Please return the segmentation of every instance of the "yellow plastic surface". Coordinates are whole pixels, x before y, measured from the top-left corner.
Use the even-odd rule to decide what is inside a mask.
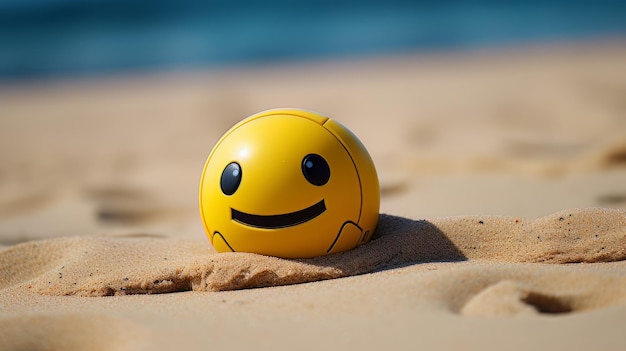
[[[208,157],[202,175],[199,194],[200,212],[207,234],[216,250],[220,252],[234,251],[255,253],[288,258],[306,258],[348,250],[369,240],[377,224],[379,207],[379,186],[375,167],[366,149],[354,134],[342,125],[326,117],[310,111],[295,109],[275,109],[258,113],[238,123],[220,139]],[[330,168],[330,177],[324,185],[311,184],[303,174],[303,158],[311,154],[317,154],[325,160]],[[220,184],[225,167],[234,161],[241,167],[241,180],[235,192],[230,195],[223,193]],[[255,218],[255,222],[240,219],[235,213],[242,213]],[[264,225],[280,217],[280,226]],[[300,218],[301,212],[307,212],[309,217]],[[294,222],[285,223],[287,217],[291,220],[295,218]]]

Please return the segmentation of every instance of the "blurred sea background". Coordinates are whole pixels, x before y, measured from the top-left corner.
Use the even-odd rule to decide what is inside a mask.
[[[301,0],[236,1],[164,0],[1,0],[0,5],[0,82],[72,76],[89,76],[145,71],[227,67],[240,65],[425,52],[456,51],[535,44],[626,37],[626,1],[604,0],[585,1],[581,0],[506,1],[492,0],[420,0],[412,1],[390,0]]]

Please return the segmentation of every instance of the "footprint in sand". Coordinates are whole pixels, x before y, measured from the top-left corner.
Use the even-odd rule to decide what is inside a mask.
[[[184,210],[169,207],[157,199],[148,192],[138,188],[130,187],[122,187],[108,186],[99,188],[89,189],[84,192],[87,198],[96,203],[96,212],[95,214],[97,221],[103,224],[135,225],[148,224],[156,221],[160,221],[181,215]]]
[[[500,316],[523,315],[535,315],[539,313],[546,314],[560,314],[573,312],[573,300],[575,300],[575,296],[571,296],[556,294],[549,292],[541,292],[530,289],[517,282],[509,280],[504,280],[489,286],[471,298],[462,308],[459,313],[466,316]]]
[[[139,189],[128,187],[104,187],[100,188],[90,189],[85,192],[86,196],[97,204],[96,216],[99,222],[110,223],[133,224],[144,222],[155,214],[155,209],[148,206],[151,200],[149,196],[146,192]]]
[[[35,211],[47,205],[53,201],[55,197],[53,192],[44,190],[35,190],[27,191],[23,189],[10,189],[14,191],[3,191],[3,195],[0,199],[0,219],[12,216],[17,216]]]
[[[464,316],[499,317],[526,315],[559,315],[583,312],[608,307],[626,302],[626,279],[622,277],[614,277],[564,269],[556,267],[543,274],[520,276],[514,268],[509,269],[503,269],[493,274],[491,278],[496,278],[494,282],[489,283],[470,297],[456,312]]]
[[[597,203],[602,206],[616,207],[625,206],[626,208],[626,193],[618,193],[614,194],[611,194],[601,195],[596,198]]]
[[[610,167],[613,166],[626,166],[626,139],[619,142],[615,143],[605,150],[603,160],[605,165]]]

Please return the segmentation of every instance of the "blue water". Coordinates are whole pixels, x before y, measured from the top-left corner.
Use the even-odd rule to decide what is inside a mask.
[[[0,0],[0,80],[116,73],[132,70],[174,69],[189,67],[217,67],[262,62],[277,62],[332,57],[348,57],[399,52],[418,52],[438,50],[460,50],[527,43],[600,38],[608,36],[626,37],[626,1],[599,0],[593,1],[453,0],[407,1],[385,0],[291,0],[256,1],[252,0],[211,1],[189,0]]]

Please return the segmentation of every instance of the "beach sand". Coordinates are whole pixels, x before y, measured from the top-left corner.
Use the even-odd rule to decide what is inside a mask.
[[[626,341],[626,165],[626,44],[615,41],[460,53],[419,55],[183,72],[12,84],[0,88],[0,350],[317,349],[406,349],[529,350],[622,350]],[[347,252],[310,259],[289,260],[246,253],[215,253],[204,233],[197,209],[197,186],[205,159],[218,138],[236,122],[256,112],[273,107],[301,107],[323,112],[351,128],[369,149],[381,179],[381,216],[372,241]]]

